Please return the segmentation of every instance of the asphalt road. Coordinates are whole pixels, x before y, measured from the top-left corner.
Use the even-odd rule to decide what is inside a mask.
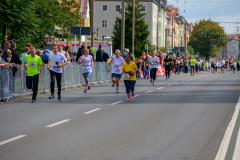
[[[138,80],[135,89],[136,97],[130,102],[126,102],[125,88],[122,82],[120,86],[120,94],[115,94],[115,88],[111,88],[111,84],[95,86],[86,94],[83,93],[83,89],[70,91],[62,93],[62,101],[58,102],[57,98],[50,100],[45,96],[37,97],[37,103],[31,104],[29,99],[6,104],[0,106],[0,160],[214,160],[218,151],[226,130],[230,122],[239,98],[240,90],[239,74],[230,73],[222,75],[214,74],[199,74],[192,77],[189,75],[176,75],[167,80],[163,77],[158,77],[154,86],[149,84],[149,80]],[[238,118],[226,157],[232,159],[238,133],[239,124],[240,118]]]

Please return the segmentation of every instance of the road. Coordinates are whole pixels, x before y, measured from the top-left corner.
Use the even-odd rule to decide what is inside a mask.
[[[239,73],[234,75],[230,73],[225,75],[209,74],[199,74],[192,77],[189,75],[176,75],[167,80],[163,77],[158,77],[154,86],[149,84],[149,80],[138,80],[135,89],[136,97],[130,102],[126,102],[125,88],[122,82],[120,86],[120,94],[116,94],[114,89],[110,84],[95,86],[86,94],[83,93],[83,89],[74,90],[62,93],[62,101],[58,103],[57,98],[50,100],[45,96],[37,97],[37,103],[31,104],[29,99],[6,104],[0,106],[0,159],[3,160],[214,160],[217,154],[225,133],[231,120],[239,99],[240,91]],[[226,154],[226,160],[232,159],[235,152],[235,147],[238,135],[240,119],[238,114],[237,120],[232,132]]]

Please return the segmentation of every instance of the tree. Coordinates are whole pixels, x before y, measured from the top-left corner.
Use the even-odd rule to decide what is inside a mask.
[[[150,46],[150,42],[148,41],[148,37],[150,33],[148,30],[148,26],[145,22],[145,17],[146,13],[143,13],[143,9],[141,7],[142,5],[138,2],[141,2],[137,0],[135,4],[135,37],[134,52],[136,57],[140,57],[142,52],[145,51],[145,44],[149,44],[147,45]],[[126,0],[127,8],[126,6],[125,15],[125,48],[129,48],[131,51],[132,41],[132,9],[133,9],[131,0]],[[113,42],[113,49],[115,50],[121,48],[121,28],[122,20],[121,18],[117,18],[114,25],[113,36],[112,38]],[[120,12],[121,13],[122,13],[121,9]]]
[[[80,7],[79,3],[74,0],[61,0],[61,3],[57,0],[21,0],[5,0],[0,2],[0,14],[5,16],[0,16],[0,37],[4,37],[6,35],[17,43],[17,47],[18,51],[22,51],[23,48],[27,42],[31,42],[35,47],[42,47],[45,45],[46,35],[53,36],[51,35],[59,36],[59,34],[64,34],[65,38],[70,39],[70,27],[81,23],[81,16],[79,15],[79,11]]]
[[[193,31],[191,34],[190,40],[188,44],[194,48],[195,54],[197,53],[195,52],[199,52],[202,57],[207,57],[205,58],[211,57],[215,57],[217,53],[216,54],[216,50],[218,50],[222,47],[227,45],[227,40],[225,39],[220,39],[219,40],[220,34],[222,38],[226,38],[227,37],[223,28],[223,27],[220,26],[219,23],[211,21],[210,19],[208,20],[203,20],[205,19],[201,20],[193,26]]]
[[[188,45],[187,46],[187,50],[189,54],[190,55],[194,55],[194,48],[192,46]]]

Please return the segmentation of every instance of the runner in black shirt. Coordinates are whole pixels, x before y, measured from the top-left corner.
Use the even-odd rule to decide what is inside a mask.
[[[167,55],[165,59],[164,58],[165,65],[165,69],[166,79],[169,78],[170,78],[170,68],[172,61],[170,58],[169,59]]]

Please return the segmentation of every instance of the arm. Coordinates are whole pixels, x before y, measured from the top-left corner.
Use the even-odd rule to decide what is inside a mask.
[[[51,63],[51,59],[49,59],[48,62],[47,69],[51,68],[49,67]]]
[[[26,75],[27,73],[26,66],[26,62],[24,62],[24,69]]]
[[[39,70],[38,74],[39,76],[42,71],[43,69],[43,64],[40,65],[40,70]]]
[[[103,51],[101,49],[100,54],[100,62],[103,62],[104,64],[103,59]]]
[[[113,59],[111,59],[111,60],[108,67],[108,72],[110,72],[110,67]]]

